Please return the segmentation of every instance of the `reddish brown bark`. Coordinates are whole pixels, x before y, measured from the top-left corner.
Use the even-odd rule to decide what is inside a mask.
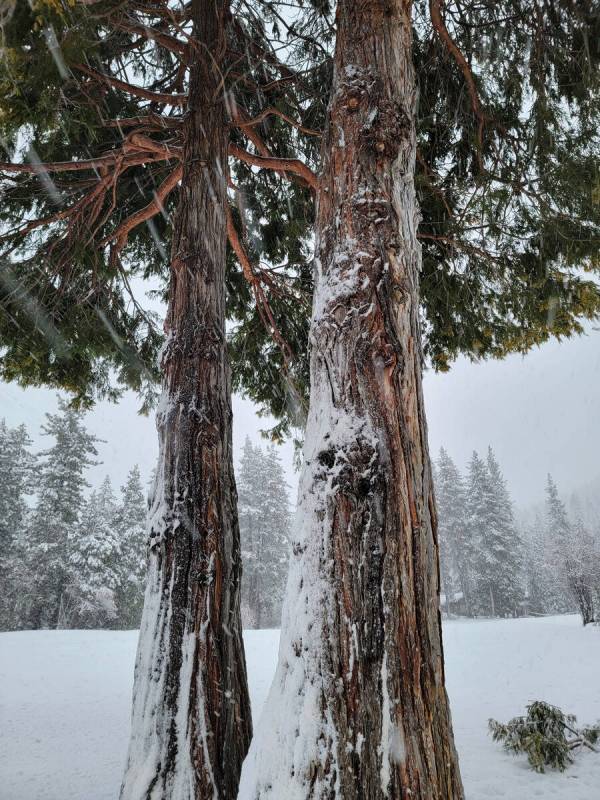
[[[230,391],[225,339],[226,177],[228,134],[219,69],[225,51],[226,0],[193,0],[194,37],[202,44],[202,54],[191,68],[188,109],[183,128],[182,181],[174,228],[168,315],[165,323],[167,339],[162,360],[164,377],[163,398],[157,418],[161,450],[150,528],[150,572],[136,669],[132,742],[121,797],[125,800],[235,800],[242,763],[252,734],[240,616],[240,547],[232,460]]]
[[[352,293],[342,299],[334,292],[313,327],[313,371],[329,371],[335,405],[366,421],[375,434],[374,441],[358,439],[331,453],[324,440],[322,452],[340,469],[340,485],[328,511],[332,555],[330,580],[335,592],[334,612],[339,622],[338,632],[329,629],[325,642],[326,663],[345,689],[327,702],[342,738],[338,756],[343,799],[389,797],[427,800],[463,797],[445,690],[439,606],[439,579],[435,513],[421,381],[422,361],[419,326],[419,285],[420,249],[415,235],[419,219],[414,187],[416,90],[412,60],[411,4],[403,1],[339,2],[334,91],[324,149],[324,161],[317,220],[318,255],[326,282],[351,283]],[[386,727],[389,739],[386,766],[374,740],[385,737]],[[353,639],[356,629],[360,630],[358,656]],[[365,737],[360,758],[359,736]],[[357,269],[357,281],[348,274]]]
[[[444,681],[435,509],[422,390],[422,357],[419,326],[420,247],[417,238],[419,215],[414,189],[416,92],[412,55],[411,3],[400,0],[339,0],[337,8],[337,34],[332,95],[324,141],[316,226],[315,296],[311,326],[311,398],[298,510],[299,519],[285,607],[279,667],[267,706],[264,730],[259,730],[242,777],[240,800],[292,798],[296,800],[460,800],[463,796]],[[272,752],[282,753],[274,765]]]

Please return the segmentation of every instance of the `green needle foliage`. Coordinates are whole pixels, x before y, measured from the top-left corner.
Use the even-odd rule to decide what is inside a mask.
[[[550,339],[575,335],[600,314],[600,231],[599,112],[600,12],[594,0],[476,0],[416,0],[414,7],[414,57],[419,87],[417,185],[422,217],[419,232],[423,253],[421,288],[423,348],[429,364],[445,371],[461,353],[474,360],[526,351]],[[170,226],[178,190],[171,191],[158,214],[132,230],[117,258],[105,240],[124,220],[144,208],[176,163],[160,159],[128,167],[101,201],[92,225],[83,218],[71,229],[60,213],[82,199],[99,180],[99,171],[21,174],[0,170],[0,233],[4,234],[0,289],[0,377],[26,384],[45,384],[67,389],[81,405],[134,387],[149,406],[153,398],[162,331],[140,286],[149,286],[164,300],[169,274]],[[77,68],[80,63],[155,92],[186,94],[188,73],[166,39],[142,36],[143,26],[181,41],[186,19],[171,19],[162,0],[150,4],[112,0],[84,4],[63,0],[17,0],[14,12],[3,24],[0,70],[0,160],[68,161],[119,151],[132,129],[113,124],[118,119],[160,115],[162,123],[141,129],[156,143],[179,147],[182,108],[161,105],[95,80]],[[231,158],[231,204],[235,226],[261,285],[270,317],[231,251],[227,280],[233,384],[279,420],[271,435],[279,439],[301,424],[308,394],[308,329],[312,290],[311,254],[315,196],[301,180]],[[323,0],[294,4],[248,0],[233,0],[228,30],[230,45],[223,71],[224,90],[251,118],[275,110],[251,128],[230,124],[231,142],[251,152],[301,159],[318,174],[322,131],[331,81],[331,51],[335,33],[334,9]]]
[[[578,747],[587,746],[592,749],[600,736],[600,726],[579,729],[575,728],[576,720],[575,715],[566,715],[558,708],[542,701],[537,701],[528,705],[526,716],[515,717],[505,724],[489,719],[489,728],[494,741],[502,742],[506,750],[516,755],[526,753],[531,768],[539,773],[545,772],[545,768],[549,767],[563,771],[573,762],[572,752]]]

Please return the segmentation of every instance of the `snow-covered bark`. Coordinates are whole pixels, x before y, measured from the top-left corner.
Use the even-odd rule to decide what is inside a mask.
[[[224,52],[227,3],[220,0],[192,0],[195,46],[189,50],[196,59],[190,71],[189,101],[184,126],[183,180],[174,228],[169,306],[166,323],[167,340],[162,361],[164,378],[163,397],[157,416],[160,452],[154,499],[150,514],[150,555],[149,572],[136,666],[130,751],[121,793],[121,800],[235,800],[241,766],[250,740],[251,728],[239,605],[240,556],[231,442],[231,414],[224,320],[226,236],[226,167],[228,134],[223,105],[220,65]]]
[[[243,770],[239,800],[308,800],[409,798],[416,800],[463,798],[445,689],[439,608],[439,578],[435,514],[421,385],[418,281],[420,253],[416,235],[418,212],[414,187],[416,89],[411,56],[411,3],[343,0],[338,3],[334,80],[324,145],[316,228],[315,291],[311,329],[311,395],[292,559],[284,608],[278,667],[261,723]]]

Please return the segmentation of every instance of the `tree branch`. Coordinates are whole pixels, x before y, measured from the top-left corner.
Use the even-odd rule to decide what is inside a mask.
[[[135,96],[163,105],[182,106],[186,105],[187,101],[187,94],[174,94],[155,92],[139,87],[133,85],[126,82],[99,72],[83,64],[73,64],[72,66],[81,72],[98,81]]]
[[[167,197],[181,179],[183,174],[183,167],[179,164],[163,182],[155,192],[153,200],[147,205],[130,216],[112,233],[100,242],[102,245],[114,240],[111,256],[114,259],[127,243],[127,239],[130,232],[141,223],[153,217],[161,211]]]
[[[252,154],[235,144],[230,142],[229,149],[230,155],[239,159],[251,165],[277,171],[290,172],[299,176],[304,179],[309,186],[315,191],[318,189],[318,181],[317,177],[308,166],[298,159],[292,159],[267,156],[261,156]]]
[[[121,151],[97,158],[80,161],[68,162],[49,162],[38,164],[28,164],[20,163],[0,162],[0,172],[39,174],[46,172],[68,172],[102,168],[109,166],[115,163]]]
[[[254,294],[257,309],[265,328],[270,329],[274,338],[282,353],[286,369],[292,357],[292,352],[279,330],[259,278],[256,274],[238,235],[229,205],[227,205],[227,232],[230,245],[235,253],[242,268],[243,273]]]
[[[103,169],[112,166],[123,158],[123,154],[128,152],[136,154],[133,158],[127,156],[124,162],[125,166],[133,166],[142,164],[148,161],[165,160],[181,157],[180,149],[157,142],[140,134],[135,133],[124,141],[123,148],[106,154],[97,158],[70,162],[43,162],[39,164],[25,163],[0,162],[0,172],[35,174],[42,174],[46,172],[68,172]],[[143,155],[144,150],[147,154]]]
[[[322,135],[320,131],[308,128],[304,126],[285,113],[274,107],[268,107],[255,117],[244,121],[237,122],[236,126],[243,129],[256,126],[263,122],[268,116],[277,116],[304,134],[311,136],[319,137]]]
[[[185,57],[187,53],[186,45],[175,37],[160,31],[154,27],[144,25],[133,22],[128,19],[124,20],[117,20],[113,19],[113,23],[116,28],[129,32],[135,33],[144,37],[150,41],[154,41],[164,48],[180,57]]]
[[[183,121],[181,117],[168,117],[157,114],[149,113],[151,114],[135,117],[109,120],[102,123],[107,127],[114,127],[118,128],[131,127],[153,127],[158,129],[165,128],[179,127]]]
[[[444,0],[429,0],[430,14],[432,23],[434,28],[456,62],[466,82],[473,112],[478,121],[478,160],[480,169],[483,169],[482,160],[483,132],[486,121],[486,117],[483,111],[472,71],[464,56],[450,35],[444,22],[442,12]]]

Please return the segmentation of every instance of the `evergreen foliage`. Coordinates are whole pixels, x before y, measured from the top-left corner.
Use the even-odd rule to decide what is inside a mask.
[[[501,615],[514,614],[516,609],[515,600],[523,595],[523,588],[521,579],[523,563],[523,544],[515,522],[512,504],[505,481],[491,447],[488,450],[487,465],[490,487],[490,499],[492,526],[486,536],[482,549],[485,553],[481,573],[481,583],[487,586],[497,612]]]
[[[91,493],[84,506],[79,523],[70,536],[68,566],[70,581],[68,589],[69,611],[67,618],[69,627],[106,627],[115,622],[118,616],[116,596],[121,580],[121,544],[115,523],[116,511],[116,500],[108,477],[106,477],[99,491]]]
[[[118,626],[124,628],[137,628],[140,622],[143,604],[147,562],[146,555],[146,526],[147,504],[141,481],[139,468],[136,464],[130,472],[124,485],[121,489],[121,499],[118,504],[114,518],[114,525],[118,538],[120,550],[119,573],[119,581],[116,593],[116,603],[118,611]]]
[[[469,534],[473,550],[473,570],[475,577],[472,593],[473,608],[478,615],[503,616],[516,614],[517,604],[522,595],[521,576],[521,542],[514,523],[512,507],[500,469],[490,448],[487,463],[474,452],[469,465],[468,475],[467,514]]]
[[[287,571],[290,530],[290,519],[288,491],[279,457],[274,447],[270,446],[265,451],[258,445],[254,445],[246,438],[240,464],[238,483],[238,506],[244,571],[242,586],[242,610],[246,627],[279,627],[284,587]]]
[[[550,560],[548,556],[548,546],[547,533],[543,518],[537,513],[533,522],[528,528],[524,535],[526,596],[530,612],[537,614],[550,613],[552,609],[552,603],[556,593],[556,577]]]
[[[0,630],[13,627],[20,617],[21,611],[20,593],[22,589],[24,576],[24,553],[27,543],[26,533],[29,523],[29,510],[26,497],[33,492],[35,480],[35,457],[30,453],[31,442],[24,425],[11,429],[3,419],[0,423],[0,584],[2,588],[0,595]]]
[[[99,490],[86,495],[89,488],[86,478],[87,469],[95,462],[97,439],[86,431],[82,414],[60,402],[59,414],[49,414],[43,431],[54,438],[54,446],[34,456],[30,451],[31,441],[24,426],[12,429],[0,421],[0,532],[2,536],[0,619],[0,630],[47,627],[136,627],[140,620],[145,580],[145,522],[147,506],[137,465],[130,472],[117,502],[107,476]]]
[[[572,607],[574,602],[580,613],[584,625],[597,620],[600,615],[600,543],[579,518],[573,525],[569,520],[565,505],[560,498],[557,487],[552,477],[548,475],[546,491],[546,522],[550,547],[550,553],[555,573],[558,577],[553,603],[559,610]]]
[[[597,282],[600,209],[595,153],[598,146],[599,14],[592,0],[532,5],[521,0],[447,2],[418,0],[414,16],[414,54],[419,82],[417,187],[423,218],[419,233],[423,250],[421,286],[425,350],[434,367],[446,370],[460,352],[474,359],[525,351],[549,338],[580,333],[583,321],[598,316],[600,297]],[[181,104],[145,98],[113,83],[115,78],[153,92],[186,96],[188,71],[181,33],[187,24],[186,7],[172,16],[164,2],[143,5],[127,2],[72,3],[67,0],[39,0],[34,4],[18,3],[3,24],[3,59],[0,69],[0,138],[6,159],[31,163],[97,159],[124,153],[118,178],[78,215],[63,217],[107,176],[93,171],[15,173],[3,166],[1,224],[6,238],[2,271],[0,338],[3,343],[0,371],[4,379],[63,387],[84,405],[130,385],[152,402],[161,334],[142,297],[130,292],[132,280],[147,279],[162,293],[168,276],[169,215],[177,200],[176,188],[163,200],[162,210],[131,231],[122,249],[106,246],[121,223],[144,209],[175,166],[180,143]],[[307,337],[312,279],[310,264],[313,197],[302,180],[285,181],[276,169],[257,169],[242,158],[231,159],[233,219],[257,281],[249,280],[232,249],[228,276],[231,355],[234,385],[276,416],[275,439],[302,423],[308,386]],[[318,173],[319,142],[330,84],[334,7],[316,0],[299,5],[255,0],[232,4],[224,87],[247,119],[261,119],[251,126],[237,118],[231,102],[231,144],[255,154],[302,159]],[[154,151],[140,149],[133,134],[152,140]]]
[[[554,579],[548,605],[550,611],[554,613],[563,613],[573,609],[573,599],[569,590],[567,571],[567,562],[568,550],[572,547],[573,536],[571,527],[564,504],[559,496],[557,487],[551,476],[547,475],[545,516],[547,547],[547,556]]]
[[[466,515],[466,494],[462,476],[446,451],[442,446],[435,468],[434,477],[438,518],[438,536],[440,551],[441,589],[446,601],[446,612],[451,613],[452,604],[463,598],[466,609],[470,609],[470,603],[472,579],[471,570],[472,562]]]
[[[81,414],[60,401],[59,414],[47,414],[47,423],[43,428],[44,434],[56,440],[51,448],[39,454],[38,498],[28,534],[26,562],[30,580],[28,603],[27,628],[67,626],[69,615],[68,591],[70,584],[69,559],[70,543],[77,530],[84,501],[84,493],[88,486],[85,476],[86,469],[95,463],[97,438],[85,431]]]
[[[526,716],[515,717],[505,724],[489,719],[489,727],[494,741],[502,742],[506,750],[516,755],[526,753],[531,767],[538,773],[544,773],[547,766],[563,772],[574,761],[572,754],[576,747],[586,746],[592,749],[600,736],[600,726],[579,729],[575,728],[577,718],[573,715],[566,715],[558,708],[542,701],[537,701],[528,705]]]

